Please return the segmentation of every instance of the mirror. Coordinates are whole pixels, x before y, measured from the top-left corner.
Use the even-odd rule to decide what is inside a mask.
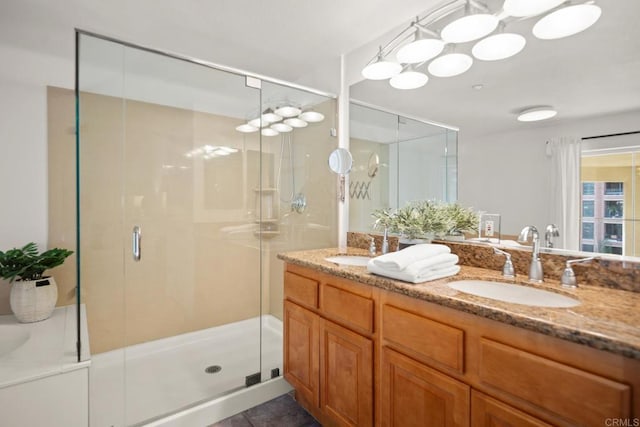
[[[370,214],[376,209],[404,207],[409,201],[422,200],[430,200],[455,201],[457,196],[457,131],[410,118],[367,105],[362,105],[352,102],[350,106],[350,150],[353,156],[353,169],[350,174],[349,193],[350,200],[349,217],[349,231],[371,232],[374,221]]]
[[[342,148],[338,148],[330,153],[328,161],[329,167],[333,172],[337,174],[342,175],[348,174],[351,170],[353,163],[353,159],[351,153],[346,149]]]
[[[640,13],[640,2],[627,0],[618,2],[597,0],[603,12],[600,20],[592,27],[577,35],[557,40],[538,40],[530,32],[537,19],[507,22],[507,30],[525,35],[527,43],[523,51],[511,58],[501,61],[475,61],[470,70],[461,75],[448,78],[432,77],[424,87],[413,90],[400,91],[391,87],[387,81],[359,81],[349,88],[353,99],[414,117],[420,117],[458,127],[458,202],[491,213],[501,214],[501,233],[513,239],[525,225],[534,225],[543,232],[550,218],[549,205],[551,158],[546,154],[547,141],[560,136],[587,137],[639,131],[640,97],[640,56],[640,27],[633,22]],[[640,244],[637,207],[625,205],[623,218],[616,218],[622,225],[605,226],[600,240],[594,232],[594,246],[603,240],[620,239],[619,229],[634,235],[635,244],[623,254],[637,257]],[[551,104],[558,110],[558,115],[548,121],[525,123],[516,121],[518,111],[535,104]],[[470,53],[474,42],[456,45],[457,49]],[[490,10],[500,10],[502,1],[488,0]],[[581,224],[582,206],[573,221]],[[635,140],[634,145],[640,145],[640,134],[630,134]],[[579,233],[591,235],[589,227]],[[558,224],[561,234],[566,231]]]

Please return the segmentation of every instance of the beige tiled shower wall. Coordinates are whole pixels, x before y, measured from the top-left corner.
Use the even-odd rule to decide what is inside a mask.
[[[260,241],[255,232],[257,228],[256,193],[262,172],[263,187],[276,187],[282,146],[280,137],[264,138],[261,155],[259,135],[235,132],[239,119],[93,94],[81,94],[81,212],[82,300],[87,306],[91,350],[94,354],[121,347],[258,316],[261,296],[264,312],[280,317],[282,310],[282,264],[274,255],[283,250],[336,245],[335,177],[328,171],[325,159],[338,142],[328,134],[329,124],[300,129],[293,135],[296,187],[307,195],[308,207],[304,214],[292,213],[286,203],[280,202],[278,234],[262,242],[262,273],[265,278],[260,289]],[[75,247],[75,151],[73,91],[49,87],[49,246]],[[58,305],[74,303],[75,257],[55,271],[60,291]],[[238,152],[226,157],[207,160],[186,157],[185,153],[206,144],[236,148]],[[134,263],[131,254],[131,231],[134,224],[142,227],[142,260]],[[328,117],[334,116],[335,100],[321,106]],[[290,170],[283,168],[280,182],[288,182]]]

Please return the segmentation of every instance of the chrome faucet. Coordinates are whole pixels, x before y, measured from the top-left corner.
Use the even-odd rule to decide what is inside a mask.
[[[589,257],[587,258],[571,260],[566,261],[566,266],[563,272],[561,279],[561,283],[562,287],[569,288],[577,288],[577,283],[574,272],[572,268],[573,264],[579,263],[590,262],[598,257]]]
[[[511,260],[511,254],[509,254],[509,253],[494,247],[494,253],[504,255],[506,259],[503,268],[502,273],[503,277],[508,278],[513,278],[515,277],[515,273],[512,261]]]
[[[553,237],[559,237],[559,231],[558,227],[554,224],[549,224],[546,226],[545,233],[545,246],[548,248],[553,248]]]
[[[534,226],[525,226],[522,230],[518,238],[518,243],[526,243],[531,235],[532,245],[532,259],[529,271],[529,281],[536,283],[540,283],[543,282],[543,270],[539,255],[539,234],[537,228]]]

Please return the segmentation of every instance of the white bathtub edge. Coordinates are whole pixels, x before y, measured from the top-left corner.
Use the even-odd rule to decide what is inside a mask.
[[[273,379],[202,404],[193,407],[161,419],[143,425],[147,427],[182,427],[207,426],[234,415],[255,406],[287,393],[293,389],[283,377]]]

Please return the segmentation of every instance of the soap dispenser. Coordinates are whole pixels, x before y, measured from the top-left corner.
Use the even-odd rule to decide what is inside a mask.
[[[369,255],[373,257],[376,256],[376,248],[375,241],[374,237],[370,237],[371,241],[370,242],[369,251]]]

